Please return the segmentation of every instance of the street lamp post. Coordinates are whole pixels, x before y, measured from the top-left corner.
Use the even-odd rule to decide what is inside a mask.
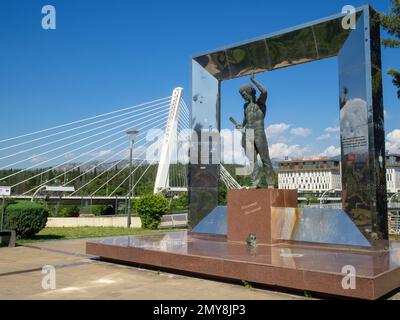
[[[127,132],[130,141],[129,145],[130,151],[130,170],[129,181],[128,200],[128,210],[127,227],[130,228],[131,224],[131,204],[133,180],[133,176],[132,172],[133,166],[133,154],[134,136],[138,134],[140,132],[136,130],[132,130]]]

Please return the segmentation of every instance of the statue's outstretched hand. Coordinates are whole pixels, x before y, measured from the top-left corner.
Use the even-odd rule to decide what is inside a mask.
[[[251,71],[250,76],[250,80],[252,80],[253,82],[254,78],[254,71]]]

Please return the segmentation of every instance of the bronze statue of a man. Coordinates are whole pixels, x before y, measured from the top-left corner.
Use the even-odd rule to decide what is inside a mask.
[[[264,86],[255,80],[253,71],[250,77],[251,81],[261,93],[257,99],[255,88],[251,84],[247,84],[240,88],[239,92],[246,102],[244,105],[244,119],[242,125],[238,124],[235,128],[243,131],[242,145],[253,169],[251,174],[253,187],[257,188],[260,187],[260,177],[261,173],[258,162],[258,155],[260,156],[268,188],[274,188],[275,184],[275,175],[269,153],[267,138],[266,136],[264,122],[266,114],[266,102],[268,95],[268,93]],[[250,141],[253,150],[247,150],[246,145],[246,138],[252,140],[249,130],[254,131],[254,141]]]

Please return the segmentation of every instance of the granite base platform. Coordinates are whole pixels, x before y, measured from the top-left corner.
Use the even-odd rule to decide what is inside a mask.
[[[260,245],[252,249],[245,244],[228,242],[227,237],[202,235],[187,232],[117,237],[91,241],[86,243],[86,253],[97,256],[103,259],[124,263],[130,263],[175,270],[206,276],[220,277],[225,279],[244,280],[249,282],[320,293],[338,296],[374,300],[400,288],[400,241],[391,241],[389,251],[376,251],[319,245],[282,243],[269,245]],[[352,279],[347,272],[349,267],[354,267],[355,275]]]

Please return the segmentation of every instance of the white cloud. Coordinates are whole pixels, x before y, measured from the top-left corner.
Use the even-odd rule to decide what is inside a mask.
[[[232,163],[239,164],[246,164],[247,160],[241,144],[242,139],[242,135],[239,130],[232,131],[224,128],[221,132],[221,160],[223,163],[232,164]]]
[[[98,157],[98,158],[107,156],[112,155],[110,154],[114,151],[110,150],[104,149],[106,150],[102,150],[94,152],[89,153],[89,156],[94,157]],[[64,155],[67,156],[67,154]]]
[[[242,136],[239,131],[232,131],[225,129],[221,131],[222,142],[221,149],[221,159],[223,163],[234,163],[243,165],[247,163],[248,160],[244,153],[241,143]],[[275,158],[282,159],[286,157],[293,158],[301,158],[305,153],[310,152],[310,148],[298,145],[289,145],[285,143],[276,143],[274,144],[270,144],[269,149],[270,157]]]
[[[304,153],[309,152],[311,150],[307,147],[303,147],[299,145],[292,145],[290,146],[284,143],[277,143],[272,145],[271,145],[269,149],[271,159],[272,158],[277,158],[282,159],[286,157],[293,158],[298,158],[303,157]]]
[[[64,154],[64,157],[67,159],[71,159],[75,157],[75,154],[71,152],[68,152]]]
[[[44,162],[48,160],[49,160],[49,158],[44,156],[33,156],[29,161],[34,164],[38,164],[42,162]]]
[[[386,149],[391,152],[398,152],[400,149],[400,129],[397,129],[387,134],[386,143]]]
[[[340,127],[329,127],[324,130],[324,131],[328,133],[335,133],[340,132]]]
[[[307,128],[293,128],[291,131],[292,134],[296,136],[305,137],[309,136],[311,133],[311,129]]]
[[[337,156],[341,154],[341,149],[342,148],[338,147],[331,146],[324,150],[325,151],[318,156],[325,157],[333,157]]]
[[[332,138],[332,136],[328,133],[329,134],[324,134],[320,136],[315,140],[319,141],[328,140]]]
[[[384,115],[385,119],[390,119],[391,117],[386,109],[385,111],[384,109]]]
[[[348,138],[357,137],[368,137],[368,128],[367,124],[368,120],[367,101],[357,98],[348,101],[343,107],[340,112],[340,117],[343,127],[342,131],[344,136]]]
[[[266,129],[266,133],[268,138],[278,137],[285,133],[290,127],[290,125],[283,123],[279,123],[281,124],[275,124],[271,125]]]

